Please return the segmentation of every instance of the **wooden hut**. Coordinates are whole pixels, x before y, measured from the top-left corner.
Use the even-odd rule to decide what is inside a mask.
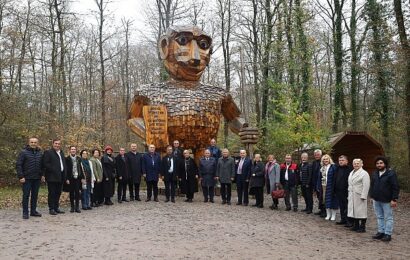
[[[374,171],[375,167],[374,160],[376,156],[380,155],[384,155],[384,150],[381,144],[375,140],[375,139],[365,132],[345,131],[346,132],[341,132],[331,135],[329,139],[330,149],[330,154],[333,160],[337,163],[339,155],[346,155],[349,159],[349,163],[351,164],[353,159],[358,158],[362,159],[364,163],[364,169],[370,173]],[[296,152],[296,156],[300,157],[300,152],[308,152],[310,157],[313,158],[313,153],[314,149],[308,146],[307,146]]]

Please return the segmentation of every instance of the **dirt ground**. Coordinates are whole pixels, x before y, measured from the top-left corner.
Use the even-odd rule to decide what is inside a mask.
[[[177,198],[176,204],[162,202],[164,196],[160,196],[160,202],[131,202],[101,207],[80,213],[68,213],[56,216],[50,216],[45,208],[39,208],[44,217],[22,220],[20,211],[14,209],[0,210],[0,259],[178,259],[397,259],[410,259],[410,232],[409,207],[399,207],[395,212],[395,227],[392,241],[388,243],[372,240],[370,236],[376,232],[376,225],[373,212],[369,206],[369,219],[366,233],[358,234],[313,215],[307,215],[302,212],[285,212],[283,199],[277,212],[267,208],[271,200],[265,196],[265,209],[232,205],[221,205],[220,197],[216,197],[216,204],[203,203],[201,194],[197,193],[194,203],[184,203],[182,197]],[[301,209],[304,205],[300,201]]]

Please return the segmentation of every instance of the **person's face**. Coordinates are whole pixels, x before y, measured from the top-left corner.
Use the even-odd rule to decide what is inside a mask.
[[[53,149],[57,151],[60,150],[61,146],[61,141],[54,141],[53,144]]]
[[[149,147],[149,151],[150,153],[154,153],[155,151],[155,146],[154,145],[150,145]]]
[[[291,164],[292,160],[292,157],[290,156],[286,156],[285,159],[286,164]]]
[[[180,144],[179,145],[179,141],[174,141],[173,144],[174,147],[177,148],[178,148]]]
[[[113,151],[110,149],[109,149],[105,152],[109,155],[111,155]]]
[[[268,158],[268,162],[273,162],[274,161],[274,157],[273,156],[269,156]]]
[[[228,158],[229,152],[227,150],[223,150],[222,152],[222,156],[226,158],[227,156]]]
[[[206,158],[209,158],[210,156],[210,151],[209,150],[205,150],[204,154]]]
[[[98,150],[96,150],[95,152],[94,150],[93,157],[98,158],[100,157],[100,154]]]
[[[171,155],[173,151],[172,147],[168,147],[167,150],[167,154],[170,155]]]
[[[84,151],[81,155],[81,156],[83,159],[87,159],[88,157],[88,152]]]
[[[360,169],[362,166],[361,162],[357,160],[356,159],[353,163],[353,168],[356,170]]]
[[[323,159],[322,157],[322,161],[324,165],[328,165],[330,162],[329,158],[328,157],[324,157]]]
[[[349,163],[348,162],[345,158],[342,157],[341,159],[340,157],[338,161],[340,166],[345,166]]]
[[[70,149],[70,153],[72,156],[76,155],[76,150],[77,152],[76,147],[71,147]]]
[[[216,140],[215,139],[211,139],[210,144],[211,146],[215,146],[216,144]]]
[[[245,158],[246,156],[246,151],[242,151],[244,150],[240,151],[240,156],[241,158]]]
[[[378,160],[376,163],[376,167],[379,171],[383,171],[386,167],[385,163],[381,160]]]
[[[132,152],[136,152],[137,150],[137,145],[135,144],[131,144],[130,148]]]
[[[258,162],[259,161],[261,160],[261,156],[258,154],[257,153],[254,157],[254,160]]]
[[[38,139],[36,138],[30,138],[29,141],[29,146],[34,149],[38,147]]]
[[[122,157],[125,153],[125,149],[124,148],[120,148],[119,153]]]
[[[190,155],[189,151],[184,151],[184,153],[183,153],[185,158],[189,158],[190,156]]]
[[[305,154],[301,156],[301,161],[303,162],[307,162],[308,160],[308,155],[305,155]]]
[[[320,154],[322,153],[316,152],[315,151],[314,156],[315,160],[320,160],[322,155]]]

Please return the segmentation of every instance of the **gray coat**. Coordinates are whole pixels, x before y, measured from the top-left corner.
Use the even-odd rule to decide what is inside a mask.
[[[219,179],[220,183],[231,183],[231,178],[235,178],[235,163],[233,158],[232,157],[228,157],[226,158],[222,157],[218,159],[216,175]]]
[[[212,157],[208,158],[208,160],[204,157],[200,159],[199,166],[199,175],[201,179],[201,185],[205,187],[211,187],[215,186],[216,168],[216,159]]]
[[[267,176],[266,176],[269,183],[269,194],[273,193],[271,192],[275,190],[276,190],[276,184],[279,184],[280,182],[280,166],[278,163],[274,163],[274,165],[273,166],[268,168],[269,167],[265,166],[265,169],[269,169],[271,170],[267,172]]]
[[[352,171],[349,176],[348,181],[348,217],[362,219],[367,218],[367,200],[368,194],[370,187],[370,178],[368,172],[363,169],[360,169],[356,172]]]

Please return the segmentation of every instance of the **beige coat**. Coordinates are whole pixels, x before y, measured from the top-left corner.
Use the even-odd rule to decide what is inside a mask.
[[[356,172],[352,171],[349,176],[348,181],[348,217],[354,218],[361,219],[367,218],[367,200],[368,194],[370,187],[370,178],[368,172],[361,168]]]

